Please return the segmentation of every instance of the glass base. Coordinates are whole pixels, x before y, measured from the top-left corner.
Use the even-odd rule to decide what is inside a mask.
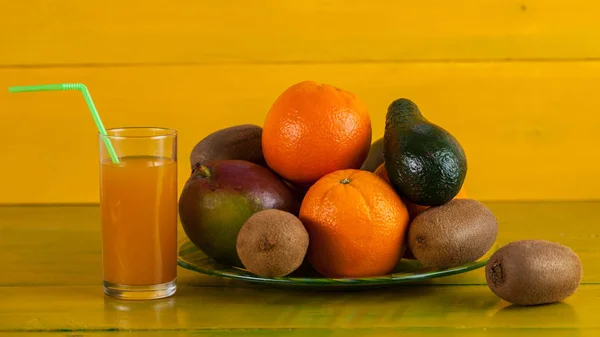
[[[109,296],[126,300],[147,300],[165,298],[174,295],[177,289],[177,283],[175,278],[174,280],[166,283],[154,285],[125,285],[115,284],[104,280],[104,293]]]

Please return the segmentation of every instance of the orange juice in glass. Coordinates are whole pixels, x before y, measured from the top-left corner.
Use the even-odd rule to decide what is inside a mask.
[[[106,135],[100,135],[100,196],[102,227],[102,255],[104,290],[107,295],[124,299],[152,299],[168,297],[176,292],[177,194],[177,132],[173,129],[134,127],[109,129]],[[104,145],[106,138],[110,140],[118,157],[118,164],[112,160]]]

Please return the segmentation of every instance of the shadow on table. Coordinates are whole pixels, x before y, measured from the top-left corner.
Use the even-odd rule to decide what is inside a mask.
[[[404,285],[395,287],[354,291],[314,291],[310,289],[275,288],[267,286],[238,287],[216,286],[181,286],[173,298],[150,301],[124,301],[106,297],[104,301],[104,323],[108,328],[123,329],[177,329],[183,327],[195,329],[224,328],[228,329],[269,326],[281,328],[332,328],[399,327],[403,325],[423,324],[440,327],[457,324],[468,326],[477,325],[483,320],[489,320],[489,312],[498,306],[499,299],[485,286],[456,286]]]
[[[424,285],[399,285],[392,287],[361,289],[332,288],[328,289],[298,288],[289,288],[253,285],[248,287],[182,287],[178,292],[178,297],[191,299],[197,297],[207,301],[226,302],[230,304],[241,304],[252,303],[284,305],[288,304],[311,305],[325,305],[338,303],[355,304],[360,306],[379,305],[441,307],[444,311],[451,307],[474,308],[488,310],[496,306],[499,300],[487,287],[477,286],[446,286]]]

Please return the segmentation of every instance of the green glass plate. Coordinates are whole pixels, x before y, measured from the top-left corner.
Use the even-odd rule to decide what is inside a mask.
[[[183,268],[204,274],[213,276],[266,284],[288,286],[337,287],[364,287],[413,283],[424,280],[463,273],[483,267],[491,256],[497,249],[499,245],[495,245],[487,254],[478,260],[457,267],[442,269],[424,267],[415,260],[402,259],[391,274],[375,277],[353,278],[327,278],[319,275],[306,263],[293,273],[284,277],[266,277],[258,276],[240,268],[220,264],[207,256],[186,238],[180,243],[178,255],[178,264]]]

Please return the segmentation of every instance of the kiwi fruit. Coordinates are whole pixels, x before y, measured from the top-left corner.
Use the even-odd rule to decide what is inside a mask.
[[[262,127],[251,124],[243,124],[222,129],[214,132],[208,135],[195,145],[190,154],[190,162],[192,171],[199,166],[211,161],[220,160],[245,160],[263,166],[267,166],[262,151]]]
[[[384,162],[384,156],[383,151],[384,143],[382,137],[371,144],[371,146],[368,155],[360,169],[368,171],[373,172]]]
[[[494,253],[488,261],[485,268],[486,278],[489,288],[499,297],[511,303],[519,305],[538,305],[561,301],[574,293],[580,284],[583,272],[581,261],[575,252],[568,247],[547,240],[521,240],[507,244]]]
[[[309,235],[301,221],[294,215],[285,211],[273,209],[256,212],[246,221],[238,233],[236,247],[238,255],[245,269],[254,274],[267,277],[279,277],[288,275],[300,267],[305,258],[309,243]]]
[[[471,199],[454,199],[444,204],[429,208],[414,218],[409,227],[408,234],[408,244],[410,250],[418,261],[426,267],[447,268],[458,266],[479,259],[491,248],[496,239],[498,231],[498,223],[492,212],[484,205],[478,201]]]

